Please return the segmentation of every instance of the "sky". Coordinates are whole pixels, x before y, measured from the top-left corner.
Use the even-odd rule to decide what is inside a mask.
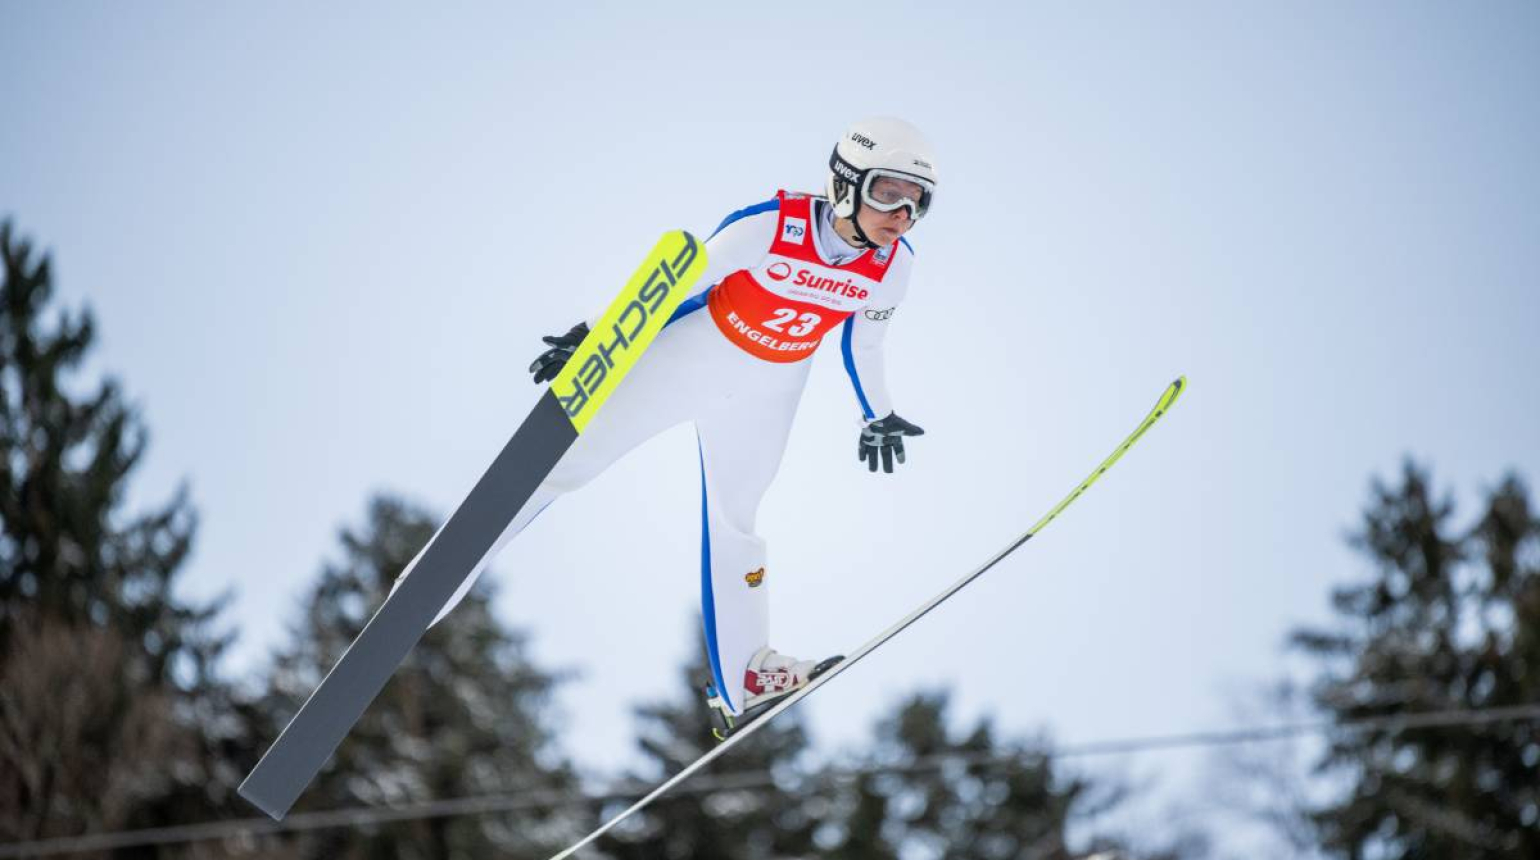
[[[896,410],[928,430],[895,476],[871,475],[852,458],[858,410],[834,348],[819,354],[779,476],[759,511],[773,569],[772,644],[798,656],[848,652],[1011,542],[1103,459],[1180,373],[1191,383],[1180,405],[1086,496],[1013,557],[805,703],[820,749],[833,757],[864,742],[873,718],[914,689],[950,688],[961,720],[988,715],[1001,733],[1077,742],[1234,725],[1237,697],[1288,672],[1287,632],[1327,621],[1329,588],[1368,572],[1346,543],[1375,477],[1394,479],[1405,457],[1426,465],[1468,518],[1505,472],[1540,477],[1540,386],[1532,344],[1540,312],[1540,7],[1527,3],[1031,4],[725,7],[719,4],[159,4],[12,3],[0,8],[0,216],[53,256],[61,305],[91,307],[101,332],[88,373],[119,376],[152,433],[129,508],[163,503],[184,481],[202,520],[182,589],[192,599],[234,591],[232,674],[255,678],[318,572],[375,491],[397,492],[443,515],[458,503],[538,397],[524,370],[541,343],[604,304],[663,230],[709,232],[725,214],[785,189],[820,190],[830,148],[846,124],[865,115],[902,115],[933,139],[941,184],[932,213],[911,232],[916,272],[887,344]],[[699,472],[691,429],[669,431],[548,511],[494,563],[498,615],[528,633],[538,663],[577,674],[559,697],[567,753],[596,775],[636,766],[629,706],[675,694],[675,668],[697,648]],[[1220,805],[1203,753],[1158,753],[1085,764],[1142,783],[1200,820]]]

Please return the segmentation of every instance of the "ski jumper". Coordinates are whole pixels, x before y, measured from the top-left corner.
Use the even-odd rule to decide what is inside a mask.
[[[658,337],[435,620],[441,619],[462,599],[488,561],[558,496],[584,485],[637,445],[682,422],[695,423],[702,479],[701,599],[706,641],[716,686],[734,713],[741,711],[743,679],[751,656],[769,640],[767,551],[754,526],[758,507],[778,468],[810,367],[809,359],[824,337],[837,329],[845,364],[863,414],[869,421],[891,413],[881,349],[891,313],[903,298],[912,264],[912,249],[903,241],[878,249],[854,249],[834,232],[831,207],[821,198],[781,191],[775,198],[729,215],[707,241],[708,265],[698,283],[710,285],[683,303]]]

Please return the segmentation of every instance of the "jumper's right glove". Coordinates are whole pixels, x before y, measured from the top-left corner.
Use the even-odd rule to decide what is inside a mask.
[[[542,341],[551,348],[536,358],[529,368],[537,385],[554,379],[590,331],[586,321],[573,326],[565,335],[542,337]]]
[[[893,412],[886,417],[869,423],[861,430],[859,459],[866,461],[871,472],[877,472],[879,456],[885,473],[893,473],[894,458],[900,464],[905,462],[903,437],[924,435],[924,429],[901,418]]]

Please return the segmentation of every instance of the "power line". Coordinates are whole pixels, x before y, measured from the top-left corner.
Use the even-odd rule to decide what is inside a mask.
[[[1454,709],[1336,721],[1327,719],[1234,730],[1154,736],[1066,745],[1054,751],[1052,756],[1062,758],[1145,752],[1188,747],[1220,746],[1242,743],[1281,740],[1311,734],[1380,730],[1396,732],[1412,729],[1483,725],[1495,723],[1540,719],[1540,704],[1471,709]]]
[[[44,857],[154,845],[164,845],[380,824],[398,821],[601,804],[631,799],[651,788],[650,784],[628,779],[600,794],[575,797],[568,792],[546,789],[515,794],[488,795],[424,802],[395,807],[363,807],[291,814],[280,822],[261,817],[66,837],[0,845],[0,859]],[[835,768],[825,774],[846,778],[869,774],[925,772],[952,764],[975,765],[995,763],[1004,764],[1276,741],[1313,734],[1381,730],[1395,732],[1411,729],[1461,727],[1540,719],[1540,704],[1479,709],[1459,709],[1385,716],[1346,721],[1319,720],[1229,730],[1148,736],[1068,744],[1049,751],[1010,755],[991,753],[934,755],[898,765]],[[764,787],[776,781],[768,771],[753,771],[702,777],[675,792],[686,796]]]

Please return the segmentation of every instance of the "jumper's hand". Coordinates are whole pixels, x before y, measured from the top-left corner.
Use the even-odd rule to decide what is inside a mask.
[[[589,332],[587,323],[583,322],[573,326],[566,335],[541,337],[550,348],[535,359],[529,368],[536,384],[550,381],[559,373]]]
[[[907,421],[891,412],[887,417],[867,424],[861,432],[858,458],[867,462],[870,472],[877,472],[880,457],[884,473],[892,473],[895,457],[899,464],[905,463],[904,437],[924,435],[924,429]]]

